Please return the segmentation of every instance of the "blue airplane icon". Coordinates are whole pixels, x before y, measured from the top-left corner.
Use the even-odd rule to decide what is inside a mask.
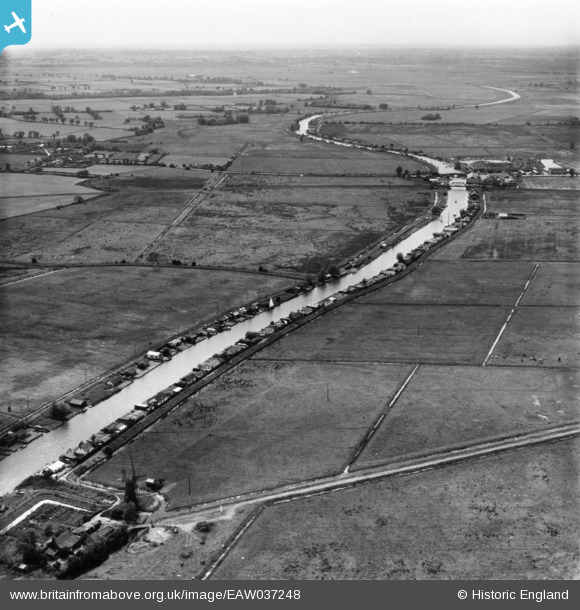
[[[26,20],[23,18],[19,18],[17,14],[14,12],[12,12],[12,15],[15,21],[10,26],[6,25],[4,25],[4,27],[7,33],[11,33],[10,32],[11,29],[18,26],[21,30],[23,33],[27,33],[23,24]]]

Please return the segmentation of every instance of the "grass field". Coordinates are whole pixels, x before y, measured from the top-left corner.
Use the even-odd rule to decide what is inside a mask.
[[[571,189],[576,191],[580,190],[580,178],[567,176],[524,176],[522,179],[522,187],[528,189],[540,189],[551,190],[558,189],[567,190]]]
[[[198,264],[241,267],[257,269],[261,264],[270,269],[288,269],[316,273],[333,260],[345,260],[367,245],[401,228],[428,209],[434,200],[432,191],[412,188],[404,189],[365,188],[361,185],[343,189],[332,186],[327,188],[223,188],[212,192],[180,226],[171,229],[154,249],[161,260],[179,259],[186,261],[195,260]]]
[[[183,210],[192,191],[166,191],[158,190],[153,192],[115,193],[84,204],[39,212],[33,215],[5,220],[1,227],[0,254],[1,258],[29,261],[32,256],[42,263],[73,263],[131,261]]]
[[[564,190],[560,189],[554,190],[528,190],[523,188],[513,189],[495,190],[485,194],[488,210],[492,212],[509,212],[524,213],[527,217],[538,218],[553,218],[564,217],[574,220],[580,215],[578,208],[578,191],[571,188]],[[572,187],[576,183],[575,179],[558,177],[550,178],[546,176],[545,180],[564,181]],[[535,178],[532,180],[542,180],[542,178]]]
[[[580,448],[577,440],[546,445],[450,467],[281,504],[267,509],[246,532],[214,575],[214,579],[318,579],[435,580],[452,579],[515,580],[573,579],[578,577],[578,523],[576,518],[579,496],[577,455]]]
[[[507,155],[515,155],[523,157],[555,158],[564,162],[577,160],[577,152],[557,141],[552,141],[534,128],[523,125],[474,125],[470,124],[460,125],[440,124],[434,121],[424,121],[420,124],[410,125],[372,122],[376,113],[371,113],[366,119],[363,114],[356,117],[346,116],[342,119],[325,123],[321,129],[320,134],[351,139],[359,139],[370,144],[384,145],[390,147],[392,143],[395,149],[406,148],[412,151],[422,151],[429,156],[447,158],[503,158]],[[358,120],[364,122],[354,123],[347,122]],[[422,117],[421,110],[416,112]]]
[[[361,303],[377,305],[391,303],[396,304],[485,305],[498,305],[502,306],[513,305],[534,267],[531,262],[505,262],[499,263],[487,261],[437,261],[430,259],[403,281],[394,283],[382,290],[372,292],[359,300]]]
[[[130,450],[137,470],[157,478],[163,478],[172,507],[211,500],[338,472],[352,451],[409,371],[406,365],[386,365],[362,366],[355,364],[254,362],[250,361],[228,373],[169,416],[139,440],[132,444]],[[96,482],[122,484],[120,471],[129,464],[129,452],[123,450],[90,475]]]
[[[39,174],[15,174],[7,173],[2,175],[2,197],[19,197],[62,194],[90,194],[98,192],[79,185],[79,178],[72,178],[60,176]]]
[[[261,275],[236,274],[175,268],[97,268],[60,271],[28,281],[0,287],[3,309],[2,341],[10,347],[3,360],[2,390],[4,394],[3,411],[11,402],[13,411],[21,411],[27,404],[27,396],[31,408],[45,403],[84,382],[86,373],[89,379],[138,353],[146,351],[150,345],[187,327],[213,318],[216,314],[254,298],[257,290],[264,293],[282,288],[288,281]]]
[[[579,217],[553,216],[539,218],[530,217],[526,220],[483,219],[471,230],[435,254],[436,260],[451,260],[466,259],[489,260],[542,261],[576,261],[580,259],[579,247],[580,243]]]
[[[2,193],[0,197],[0,219],[32,213],[52,208],[61,205],[73,203],[75,195],[88,199],[101,193],[100,191],[79,185],[79,179],[45,174],[36,175],[26,174],[15,174],[7,173],[2,175]]]
[[[577,372],[553,370],[517,369],[502,367],[453,367],[421,366],[371,441],[355,464],[354,469],[363,468],[405,456],[420,455],[465,445],[485,438],[526,432],[547,426],[580,419],[580,398],[575,388],[579,380]]]
[[[520,303],[525,306],[580,306],[580,265],[576,263],[549,263],[543,262],[539,267],[529,288]]]
[[[470,364],[481,364],[508,313],[502,307],[482,306],[373,304],[363,304],[356,301],[344,305],[287,337],[281,342],[262,351],[259,357],[274,360],[352,361],[363,362],[408,362]]]
[[[580,307],[526,307],[520,306],[515,313],[493,354],[489,364],[517,366],[558,367],[580,367]]]
[[[425,171],[428,167],[419,161],[390,154],[336,146],[332,147],[323,143],[306,140],[302,142],[290,140],[279,146],[256,147],[247,149],[231,165],[230,170],[249,172],[307,173],[348,175],[352,174],[382,174],[395,175],[396,168],[400,165],[412,172],[416,170]]]

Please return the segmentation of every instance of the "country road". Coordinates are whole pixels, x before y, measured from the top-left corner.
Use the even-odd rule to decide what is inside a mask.
[[[156,524],[179,524],[224,518],[230,518],[240,508],[263,503],[277,503],[339,490],[365,483],[391,477],[408,475],[456,464],[469,460],[482,458],[539,444],[562,440],[580,435],[580,421],[565,424],[512,436],[475,442],[463,448],[437,452],[428,455],[353,471],[347,470],[328,477],[295,483],[275,489],[248,493],[205,503],[174,511],[163,516],[157,513],[155,519]]]

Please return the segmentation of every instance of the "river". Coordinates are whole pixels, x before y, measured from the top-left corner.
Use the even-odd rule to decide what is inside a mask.
[[[367,265],[352,273],[302,294],[233,327],[179,353],[171,360],[160,365],[113,396],[67,422],[53,431],[45,434],[21,450],[12,454],[0,462],[0,495],[11,492],[24,478],[37,472],[71,448],[76,448],[80,443],[132,409],[134,405],[145,401],[178,380],[204,361],[227,348],[246,335],[248,331],[260,331],[272,322],[277,321],[302,308],[319,302],[366,279],[370,279],[397,262],[396,255],[400,252],[405,254],[415,249],[452,222],[468,204],[468,193],[464,187],[448,191],[448,204],[441,217],[435,219],[409,236],[393,248],[388,249]]]

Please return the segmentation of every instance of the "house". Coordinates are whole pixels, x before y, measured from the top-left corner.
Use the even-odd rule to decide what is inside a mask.
[[[148,360],[159,361],[163,361],[163,355],[160,353],[162,352],[152,351],[151,350],[147,352],[146,356]]]
[[[50,464],[43,469],[43,474],[53,475],[63,470],[66,466],[66,464],[59,460]]]
[[[92,442],[95,447],[99,447],[105,445],[113,439],[113,435],[104,431],[100,431],[95,434],[92,438]]]
[[[116,436],[123,432],[127,429],[127,425],[117,421],[103,428],[103,431],[109,434]]]
[[[72,531],[69,531],[62,534],[56,538],[53,538],[52,542],[53,548],[56,548],[60,555],[64,556],[68,555],[81,546],[82,542],[82,538],[77,535],[72,533]]]
[[[86,458],[94,452],[95,448],[93,444],[87,441],[81,442],[79,446],[74,450],[74,454],[77,458],[82,459]]]

